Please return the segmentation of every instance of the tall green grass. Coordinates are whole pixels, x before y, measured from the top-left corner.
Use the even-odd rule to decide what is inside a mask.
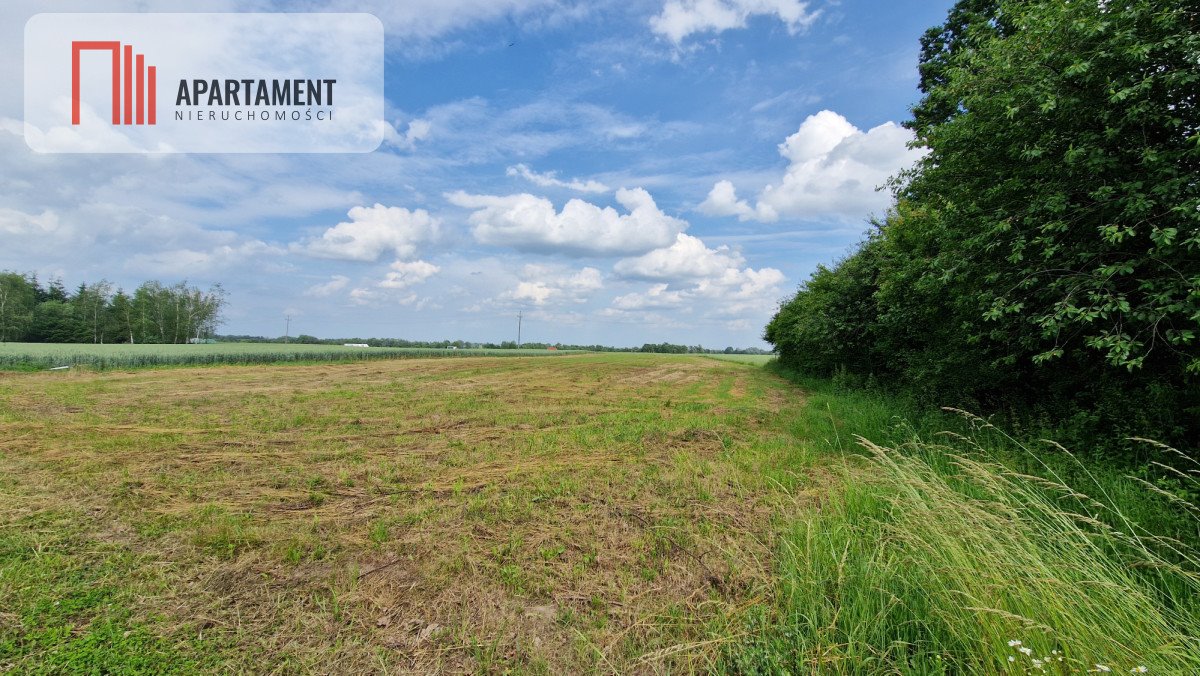
[[[1186,498],[1200,491],[1200,464],[1174,450],[1158,447],[1159,471],[1167,486],[1080,458],[1051,444],[1036,446],[1015,440],[977,418],[918,412],[915,426],[904,422],[904,404],[871,392],[840,392],[826,384],[816,384],[808,410],[795,424],[832,451],[844,453],[840,485],[818,510],[800,518],[786,531],[780,550],[776,599],[750,613],[745,636],[727,651],[725,668],[744,673],[950,674],[1127,672],[1140,666],[1161,674],[1200,674],[1200,556],[1193,547],[1200,524],[1200,511]],[[959,430],[937,438],[926,431],[939,426]]]

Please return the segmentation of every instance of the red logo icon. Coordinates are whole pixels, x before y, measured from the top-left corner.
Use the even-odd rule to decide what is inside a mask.
[[[139,125],[156,125],[156,66],[146,66],[143,54],[134,55],[132,45],[123,45],[118,41],[72,41],[72,125],[80,125],[81,51],[111,51],[112,124]],[[124,75],[123,118],[121,105],[122,99],[122,63]],[[136,115],[134,92],[136,69]]]

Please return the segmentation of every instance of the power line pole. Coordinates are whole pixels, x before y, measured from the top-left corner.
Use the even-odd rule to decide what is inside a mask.
[[[290,336],[290,322],[291,318],[290,314],[285,315],[286,324],[285,333],[285,344],[287,344]]]
[[[519,311],[518,318],[518,329],[517,348],[519,349],[521,345],[521,332],[523,315],[523,311]]]

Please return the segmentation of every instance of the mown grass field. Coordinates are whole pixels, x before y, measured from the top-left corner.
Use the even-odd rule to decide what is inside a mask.
[[[758,368],[711,359],[641,355],[585,355],[548,359],[472,358],[313,365],[0,375],[0,668],[19,672],[247,670],[257,672],[491,671],[514,669],[532,674],[714,669],[744,610],[770,593],[778,524],[817,503],[825,487],[824,473],[810,467],[809,449],[788,429],[804,399],[792,385]]]
[[[718,353],[702,355],[706,357],[720,360],[762,366],[767,364],[775,359],[775,355],[750,355],[728,354],[721,354]]]
[[[118,369],[159,366],[179,366],[308,362],[363,361],[367,360],[445,357],[512,356],[559,356],[571,352],[539,349],[463,349],[360,347],[350,347],[339,345],[245,343],[189,344],[101,344],[0,343],[0,369],[19,370],[40,370],[65,366],[83,366],[95,369]]]
[[[1187,501],[1200,490],[1196,462],[1161,448],[1164,477],[1130,477],[1048,445],[1030,447],[976,420],[913,410],[879,393],[844,391],[820,381],[791,382],[776,367],[682,355],[590,354],[548,359],[411,359],[348,363],[0,374],[0,673],[716,673],[948,674],[1125,672],[1144,666],[1152,673],[1200,672],[1200,521]]]

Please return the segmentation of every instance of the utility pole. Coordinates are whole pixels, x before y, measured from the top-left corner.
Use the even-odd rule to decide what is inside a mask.
[[[519,311],[518,318],[518,327],[517,348],[519,349],[521,345],[521,331],[523,315],[523,311]]]
[[[287,344],[290,336],[290,322],[291,318],[290,314],[285,315],[286,326],[285,331],[285,344]]]

